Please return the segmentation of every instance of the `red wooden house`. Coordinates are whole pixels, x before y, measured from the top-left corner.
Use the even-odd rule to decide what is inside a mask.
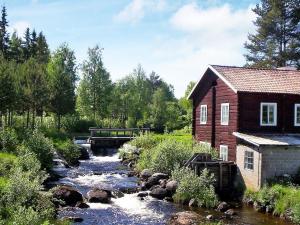
[[[259,69],[238,67],[222,66],[209,66],[199,81],[195,86],[189,96],[193,103],[193,134],[196,140],[200,142],[204,142],[219,150],[220,158],[224,160],[236,161],[242,174],[245,172],[244,178],[246,185],[252,186],[258,188],[271,176],[275,176],[295,172],[295,167],[293,170],[285,168],[279,169],[272,172],[269,167],[280,167],[275,165],[277,155],[282,158],[281,151],[279,150],[271,154],[271,150],[280,147],[284,146],[285,150],[290,149],[282,154],[286,157],[279,162],[285,167],[285,160],[290,162],[290,157],[297,160],[291,164],[298,169],[300,163],[300,71],[292,69]],[[264,162],[264,159],[268,159],[269,153],[276,158],[274,164]],[[253,185],[251,176],[257,177]],[[265,168],[266,173],[262,172]],[[270,150],[264,150],[268,148],[272,149]]]

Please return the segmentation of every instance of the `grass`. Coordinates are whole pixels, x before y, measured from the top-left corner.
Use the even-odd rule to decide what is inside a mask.
[[[300,191],[299,187],[291,185],[275,184],[263,187],[260,191],[256,192],[249,190],[245,191],[244,198],[247,199],[251,199],[259,203],[263,206],[270,206],[274,209],[273,214],[276,215],[281,216],[285,215],[288,211],[292,211],[292,218],[293,222],[298,223],[300,222]]]

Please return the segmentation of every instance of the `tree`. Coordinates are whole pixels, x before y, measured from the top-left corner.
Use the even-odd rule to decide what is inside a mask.
[[[257,28],[257,33],[248,35],[248,40],[245,44],[245,47],[249,52],[245,55],[248,66],[259,67],[266,67],[273,68],[287,66],[291,65],[300,67],[300,0],[262,0],[261,4],[257,4],[253,11],[256,13],[257,17],[254,23]]]
[[[9,57],[8,56],[9,37],[9,35],[7,31],[8,24],[7,17],[6,7],[4,6],[3,5],[1,13],[0,30],[0,50],[5,58]]]
[[[102,60],[102,49],[97,45],[93,48],[88,48],[88,59],[84,61],[82,66],[83,78],[80,84],[79,93],[78,91],[80,107],[88,114],[92,114],[94,121],[98,117],[102,119],[108,116],[109,112],[109,106],[111,99],[112,83],[110,78],[110,74],[105,70]]]
[[[58,119],[57,124],[57,128],[60,129],[61,127],[61,116],[74,112],[75,108],[75,87],[77,78],[75,56],[73,51],[65,44],[63,44],[55,51],[48,65],[48,71],[50,79],[50,107],[51,111],[55,113]]]
[[[31,35],[30,30],[31,29],[27,28],[24,35],[24,40],[22,44],[23,52],[23,59],[24,61],[28,60],[31,56]]]
[[[18,36],[15,30],[13,33],[9,42],[9,46],[8,53],[9,57],[8,58],[17,62],[17,63],[21,63],[22,61],[22,39],[18,37]]]
[[[40,32],[37,38],[36,45],[36,53],[35,57],[36,57],[39,63],[46,64],[49,62],[50,55],[50,51],[47,43],[46,38],[43,34],[44,33]]]

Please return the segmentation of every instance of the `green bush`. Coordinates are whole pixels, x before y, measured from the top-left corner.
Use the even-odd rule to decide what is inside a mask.
[[[27,140],[24,140],[24,146],[31,151],[36,154],[38,160],[40,161],[42,169],[45,169],[49,171],[52,167],[53,163],[53,155],[54,149],[52,141],[44,136],[42,133],[35,130],[29,137]]]
[[[77,165],[78,163],[78,159],[80,158],[81,154],[81,152],[79,146],[75,144],[70,140],[65,141],[57,142],[55,145],[56,148],[58,153],[66,160],[68,164],[73,165]]]
[[[3,130],[0,130],[0,148],[2,151],[9,152],[15,152],[17,147],[19,143],[18,139],[17,134],[14,129],[8,128],[7,128]]]
[[[156,146],[159,142],[155,137],[153,134],[147,133],[146,134],[137,136],[136,138],[129,143],[130,145],[135,146],[138,148],[145,149],[150,149]]]
[[[177,167],[172,173],[172,179],[176,180],[179,184],[175,194],[173,197],[176,202],[185,202],[195,198],[199,207],[204,207],[211,208],[216,206],[218,202],[217,196],[213,185],[215,181],[214,175],[209,173],[210,172],[206,169],[203,170],[200,176],[197,176],[191,169],[183,167],[181,168]]]
[[[5,176],[5,177],[9,175],[17,160],[17,157],[15,155],[8,153],[1,153],[0,151],[0,178],[1,176]]]

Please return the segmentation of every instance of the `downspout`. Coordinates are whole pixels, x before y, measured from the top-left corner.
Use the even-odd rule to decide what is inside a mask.
[[[216,83],[215,81],[212,85],[212,117],[211,134],[211,145],[214,149],[215,147],[216,131]]]

